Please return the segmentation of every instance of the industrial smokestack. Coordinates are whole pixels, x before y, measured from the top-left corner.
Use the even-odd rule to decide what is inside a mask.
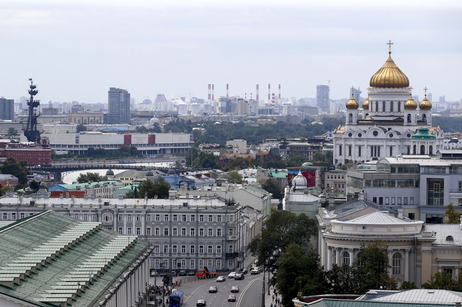
[[[281,84],[279,84],[279,93],[278,98],[280,101],[281,97]]]
[[[268,84],[268,102],[270,103],[271,98],[270,91],[271,91],[270,88],[270,84]]]
[[[210,103],[211,99],[211,84],[208,84],[208,100]]]
[[[256,100],[259,101],[259,84],[257,84],[256,87]]]
[[[229,95],[229,84],[226,84],[226,96],[228,99]]]
[[[212,84],[212,101],[214,101],[214,84]]]

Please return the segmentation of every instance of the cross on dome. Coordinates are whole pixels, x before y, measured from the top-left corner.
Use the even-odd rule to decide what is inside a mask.
[[[390,39],[388,43],[387,41],[387,45],[389,45],[389,54],[391,54],[391,48],[393,44],[393,43]]]
[[[426,87],[424,88],[425,94],[425,98],[427,96],[427,92],[428,88]]]

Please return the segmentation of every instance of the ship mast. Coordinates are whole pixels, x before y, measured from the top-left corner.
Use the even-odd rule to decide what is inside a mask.
[[[34,96],[37,95],[38,91],[33,83],[32,78],[28,80],[31,82],[29,91],[28,91],[30,95],[30,99],[27,104],[28,104],[28,117],[26,129],[24,131],[24,135],[29,142],[38,142],[40,138],[40,133],[37,129],[37,119],[39,115],[35,114],[37,113],[36,109],[41,103],[37,100],[34,101]]]

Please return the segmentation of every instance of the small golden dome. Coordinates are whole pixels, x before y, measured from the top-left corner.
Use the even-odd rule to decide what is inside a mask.
[[[417,105],[416,101],[412,98],[412,95],[410,95],[410,97],[404,104],[404,108],[407,110],[416,110],[417,106]]]
[[[409,80],[407,76],[400,70],[394,62],[391,57],[391,50],[389,56],[387,60],[383,66],[371,77],[370,82],[370,87],[377,88],[405,88],[409,87]]]
[[[425,98],[420,102],[419,107],[420,110],[429,110],[432,108],[432,104],[431,103],[427,98],[425,94]]]
[[[363,102],[362,107],[364,110],[369,110],[369,97]]]
[[[349,109],[357,109],[359,108],[359,104],[356,100],[353,95],[353,93],[352,93],[351,97],[347,103],[346,104],[346,108]]]

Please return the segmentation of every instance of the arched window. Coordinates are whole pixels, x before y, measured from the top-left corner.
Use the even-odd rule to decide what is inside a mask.
[[[363,267],[364,265],[364,263],[362,257],[362,253],[360,252],[358,252],[356,256],[357,265],[360,267]]]
[[[394,108],[394,104],[392,100],[390,103],[390,112],[391,112],[395,111],[393,110]]]
[[[413,154],[417,154],[416,149],[416,145],[413,145]]]
[[[398,101],[398,112],[401,112],[401,103],[402,102]]]
[[[431,144],[429,147],[429,155],[432,155],[433,153],[433,149]]]
[[[423,155],[425,154],[425,147],[426,146],[422,145],[420,147],[420,154]]]
[[[353,123],[353,114],[350,113],[349,116],[349,123]]]
[[[401,275],[402,273],[402,257],[401,253],[397,252],[393,254],[392,261],[392,274],[395,275]]]
[[[422,120],[426,122],[427,121],[426,114],[423,114],[422,116]]]
[[[411,114],[408,114],[407,117],[407,123],[411,123]]]
[[[382,110],[384,113],[386,109],[386,105],[384,100],[382,106]]]
[[[378,111],[378,101],[376,101],[375,106],[376,104],[376,109],[375,107],[377,113]]]
[[[350,265],[350,256],[349,252],[345,251],[342,254],[342,264],[345,265]]]

